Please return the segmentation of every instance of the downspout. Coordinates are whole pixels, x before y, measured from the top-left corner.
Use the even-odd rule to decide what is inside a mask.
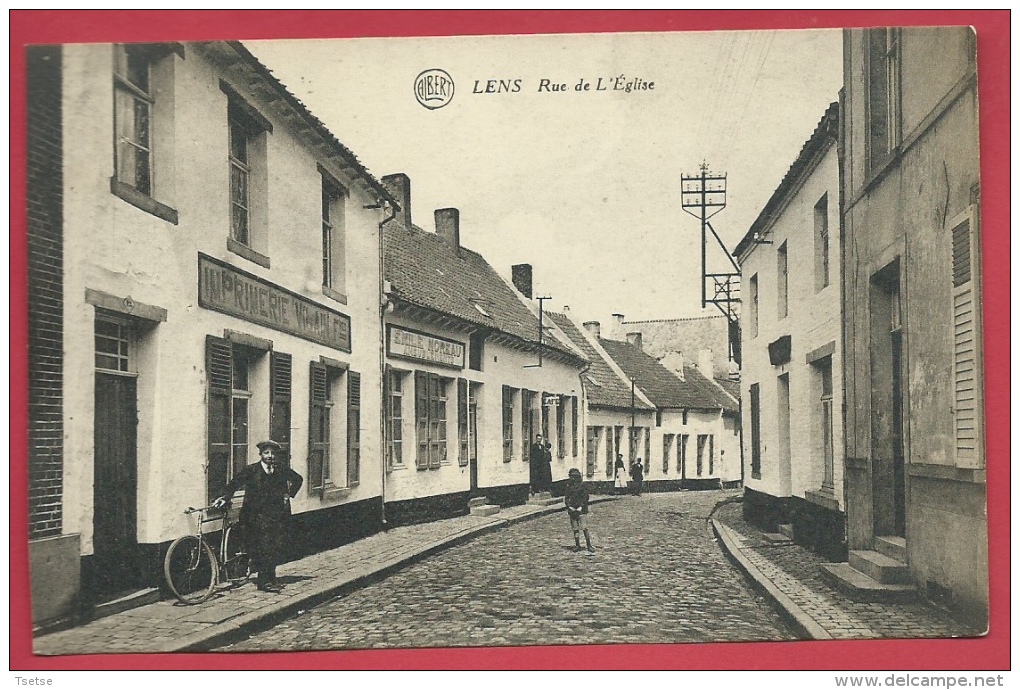
[[[380,509],[381,525],[384,532],[388,529],[386,509],[386,486],[387,482],[386,413],[387,400],[385,398],[386,385],[385,336],[385,316],[391,304],[385,289],[386,284],[384,268],[384,258],[385,254],[384,241],[384,225],[394,219],[397,214],[397,207],[385,200],[378,200],[379,207],[387,209],[388,215],[379,224],[379,258],[378,262],[380,303],[379,310],[381,343],[379,353],[380,369],[379,389],[380,395],[380,437],[381,501]]]

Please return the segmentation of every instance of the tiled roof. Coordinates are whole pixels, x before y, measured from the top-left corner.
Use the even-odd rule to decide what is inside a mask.
[[[550,312],[546,314],[555,323],[590,362],[590,367],[584,376],[588,403],[598,407],[631,408],[631,395],[630,384],[620,379],[611,366],[565,314]],[[646,410],[651,408],[639,399],[634,399],[634,408]]]
[[[740,398],[740,382],[729,379],[724,379],[716,378],[715,383],[717,384],[733,398],[739,402]]]
[[[678,376],[642,350],[629,342],[601,339],[600,344],[626,374],[636,380],[637,385],[657,407],[668,408],[718,409],[731,406],[720,390],[694,367],[684,367],[685,380],[681,380]]]
[[[386,279],[392,284],[392,296],[407,303],[445,314],[470,323],[505,333],[530,343],[537,343],[539,328],[538,317],[529,310],[513,290],[478,253],[462,247],[457,251],[439,236],[416,227],[408,228],[394,221],[384,225],[385,269]],[[547,347],[577,357],[576,353],[553,337],[545,337],[544,342]]]

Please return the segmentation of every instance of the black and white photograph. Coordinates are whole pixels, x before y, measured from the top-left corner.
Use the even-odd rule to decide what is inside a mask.
[[[214,652],[229,660],[242,653],[378,650],[981,638],[990,632],[990,596],[988,477],[992,475],[987,439],[983,237],[1009,229],[982,223],[978,69],[982,34],[962,24],[376,37],[60,42],[24,46],[27,366],[27,587],[30,591],[31,654],[37,657]]]

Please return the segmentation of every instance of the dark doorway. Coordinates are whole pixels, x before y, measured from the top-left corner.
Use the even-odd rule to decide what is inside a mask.
[[[871,282],[870,316],[871,344],[871,428],[873,465],[872,482],[874,513],[874,534],[878,536],[906,536],[906,486],[905,473],[903,369],[905,359],[899,284],[899,264],[897,260],[875,274]]]
[[[140,587],[142,583],[137,537],[137,405],[136,380],[133,376],[96,372],[95,379],[94,474],[93,533],[95,588],[97,594],[107,595]]]

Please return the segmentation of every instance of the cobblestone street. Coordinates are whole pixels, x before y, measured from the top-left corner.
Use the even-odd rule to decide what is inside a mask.
[[[250,651],[441,646],[702,642],[794,639],[791,631],[724,557],[705,520],[716,503],[733,492],[648,494],[592,505],[591,526],[596,554],[575,553],[566,515],[557,513],[503,529],[425,559],[381,581],[303,613],[245,641],[221,649],[228,651]]]

